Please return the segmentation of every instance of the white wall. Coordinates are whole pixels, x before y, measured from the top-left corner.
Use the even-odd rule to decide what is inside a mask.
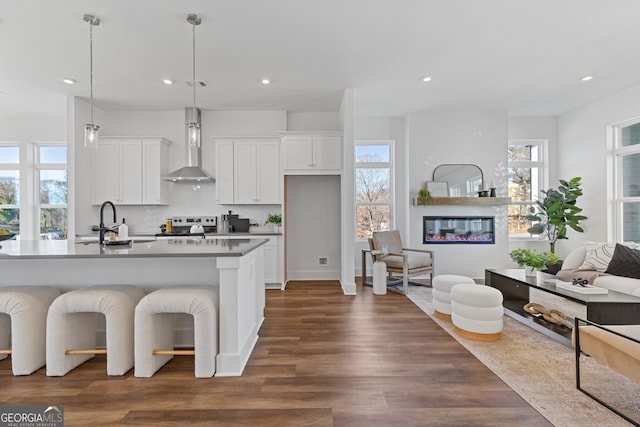
[[[410,114],[407,119],[408,135],[408,143],[409,193],[414,196],[425,181],[430,181],[434,167],[446,163],[469,163],[478,165],[483,171],[485,182],[495,181],[498,197],[506,196],[507,133],[508,128],[506,112],[437,112]],[[489,206],[409,206],[409,239],[405,241],[405,245],[415,248],[432,249],[435,253],[435,274],[459,274],[477,278],[484,278],[484,269],[505,267],[508,262],[507,211],[506,206],[495,207]],[[496,245],[450,244],[432,244],[426,245],[422,243],[422,215],[465,216],[469,215],[488,216],[495,216]]]
[[[340,115],[336,112],[287,112],[287,131],[334,131],[340,129]]]
[[[339,280],[341,273],[341,214],[340,191],[340,176],[326,175],[292,175],[286,177],[286,211],[285,215],[286,249],[286,267],[288,280]],[[328,265],[319,265],[318,257],[328,257]]]
[[[407,167],[408,155],[406,137],[406,121],[404,117],[356,117],[355,122],[355,141],[391,140],[395,142],[394,146],[395,172],[394,176],[395,190],[395,209],[394,214],[395,228],[399,230],[404,238],[408,238],[409,234],[407,227],[408,222],[409,202],[408,180],[409,172]],[[368,248],[368,242],[356,240],[353,253],[356,275],[362,275],[361,260],[362,249]],[[367,256],[368,268],[371,272],[371,259]]]
[[[558,120],[559,158],[558,169],[561,175],[567,177],[582,176],[584,196],[579,199],[579,206],[583,208],[583,212],[588,218],[584,223],[585,232],[581,234],[570,230],[568,234],[569,239],[557,242],[563,254],[582,244],[584,240],[603,241],[614,241],[612,202],[608,195],[613,191],[612,171],[613,159],[611,142],[608,138],[608,126],[632,119],[640,120],[640,85],[561,115]]]

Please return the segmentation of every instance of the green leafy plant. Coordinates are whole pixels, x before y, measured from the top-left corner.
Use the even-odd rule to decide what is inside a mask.
[[[423,187],[418,191],[418,195],[417,197],[419,202],[425,204],[432,199],[432,197],[429,190],[428,189]]]
[[[551,253],[555,253],[555,245],[558,239],[567,239],[566,235],[568,227],[580,233],[584,231],[579,222],[588,218],[580,213],[583,210],[576,205],[578,197],[582,195],[581,184],[581,177],[574,177],[569,181],[559,180],[560,186],[556,189],[542,190],[544,197],[536,202],[536,205],[530,208],[531,213],[525,216],[525,219],[534,222],[532,226],[528,228],[528,232],[535,235],[543,235],[549,240]]]
[[[537,270],[546,270],[548,265],[555,263],[560,261],[559,257],[554,254],[555,253],[549,252],[539,253],[534,250],[520,248],[512,250],[509,254],[512,260],[518,264],[521,267],[527,266]]]
[[[266,221],[265,224],[275,224],[280,225],[282,222],[282,215],[280,214],[273,214],[269,213]]]

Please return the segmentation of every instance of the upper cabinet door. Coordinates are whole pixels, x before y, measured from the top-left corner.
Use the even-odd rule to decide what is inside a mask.
[[[324,134],[286,135],[282,137],[283,147],[283,167],[285,174],[340,174],[342,170],[342,159],[343,155],[342,146],[342,137],[333,132],[326,132],[330,135]]]
[[[234,204],[234,145],[233,141],[216,141],[215,155],[216,197],[217,204]]]
[[[280,145],[278,141],[256,143],[257,163],[256,189],[257,197],[256,203],[263,204],[281,204],[280,190],[281,186],[281,176],[279,164],[280,155],[279,150]]]
[[[120,203],[125,204],[142,204],[142,146],[141,141],[122,141],[120,144]]]
[[[100,204],[108,200],[116,204],[141,205],[153,205],[166,204],[168,192],[166,188],[167,183],[161,180],[161,176],[168,172],[168,140],[161,138],[148,139],[134,138],[102,138],[93,157],[93,166],[94,204]]]
[[[284,138],[284,169],[298,170],[313,169],[313,138],[310,136],[288,136]]]
[[[93,174],[94,195],[93,204],[100,204],[107,200],[116,203],[120,203],[120,156],[119,154],[120,146],[119,142],[107,140],[103,138],[98,145],[98,149],[93,152]]]
[[[257,167],[258,162],[255,142],[236,141],[234,144],[234,202],[237,204],[255,204],[258,198],[257,189]]]
[[[325,170],[342,170],[342,146],[340,137],[331,137],[319,136],[313,138],[313,147],[314,151],[313,155],[314,161],[314,168]]]
[[[169,182],[161,179],[169,172],[169,148],[168,141],[155,140],[153,141],[142,141],[142,190],[143,204],[148,205],[159,205],[168,204],[169,200]]]
[[[234,204],[281,204],[280,195],[279,141],[234,141]]]

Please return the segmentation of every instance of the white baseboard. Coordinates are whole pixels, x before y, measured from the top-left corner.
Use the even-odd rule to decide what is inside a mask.
[[[287,271],[287,281],[298,280],[340,280],[340,271],[331,271],[324,270],[320,271]]]

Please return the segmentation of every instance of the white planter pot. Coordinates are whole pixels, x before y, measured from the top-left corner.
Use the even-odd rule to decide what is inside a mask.
[[[532,267],[526,266],[525,267],[525,275],[528,277],[537,277],[537,274],[538,270]]]

